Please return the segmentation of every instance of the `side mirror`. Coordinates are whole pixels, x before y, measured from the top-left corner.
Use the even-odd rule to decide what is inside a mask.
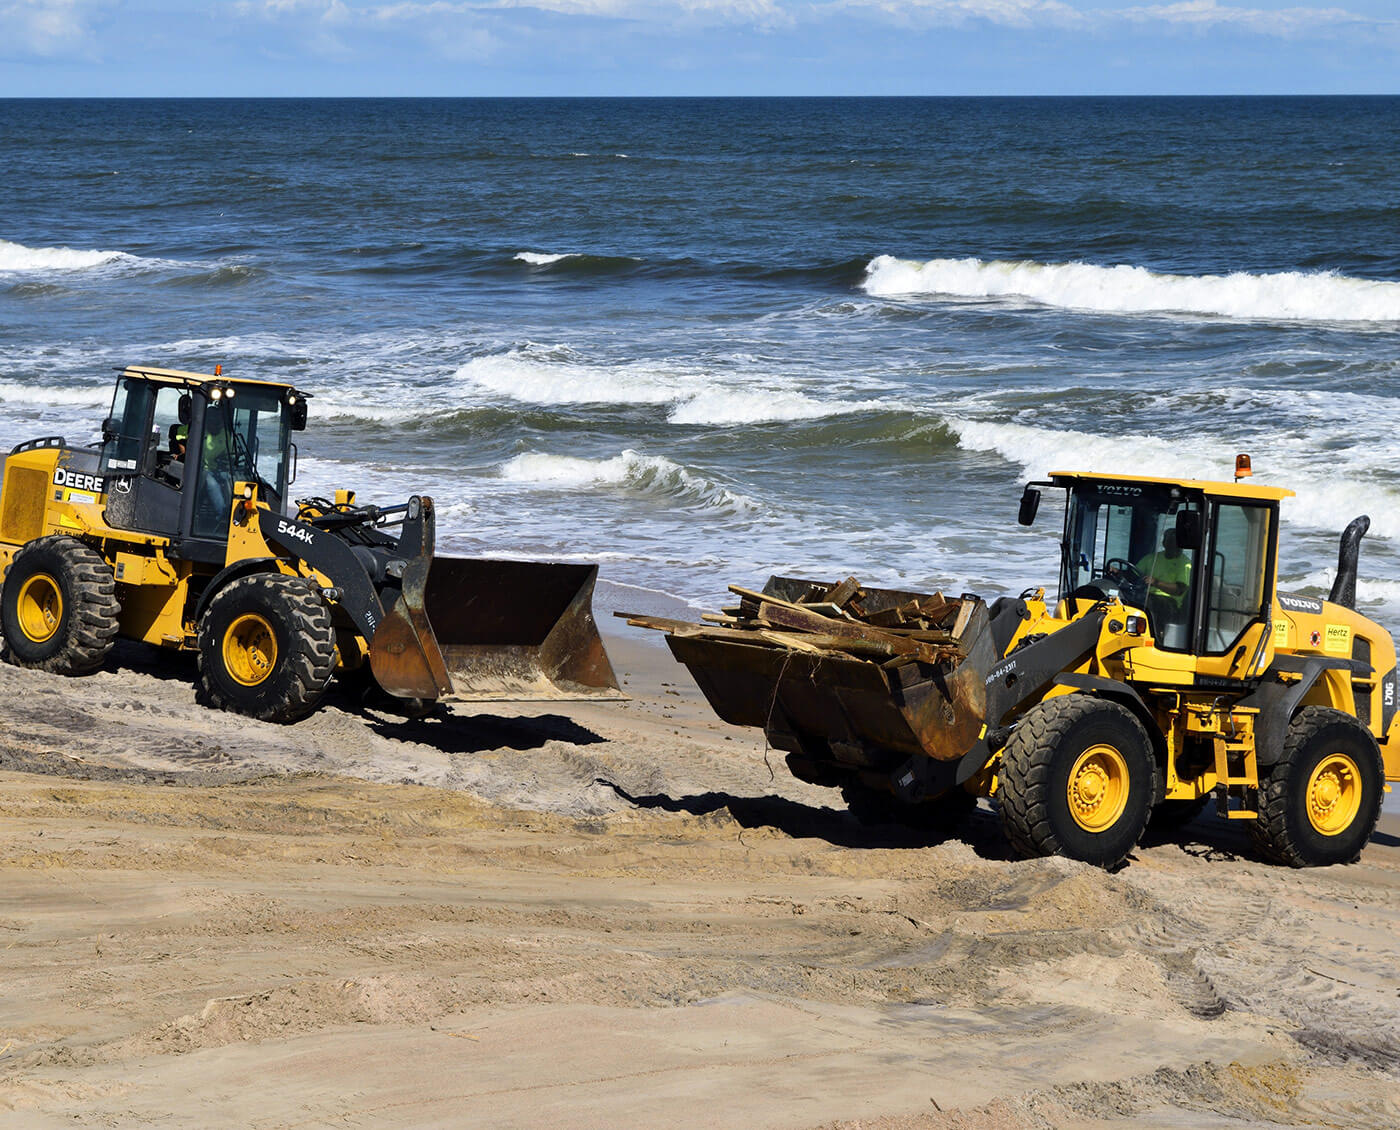
[[[1035,520],[1041,499],[1041,491],[1028,485],[1025,489],[1020,501],[1018,516],[1018,523],[1023,526],[1031,526]]]
[[[304,431],[307,423],[307,402],[304,397],[298,396],[295,402],[289,405],[291,430]]]
[[[1179,548],[1185,550],[1195,550],[1200,548],[1202,544],[1202,517],[1200,511],[1188,510],[1182,510],[1177,513],[1175,526],[1177,543]]]
[[[105,444],[111,442],[117,435],[117,420],[113,417],[107,417],[102,423],[101,428],[102,442]]]
[[[187,393],[181,395],[177,403],[178,422],[182,425],[188,426],[191,422],[192,414],[192,404],[190,395]]]

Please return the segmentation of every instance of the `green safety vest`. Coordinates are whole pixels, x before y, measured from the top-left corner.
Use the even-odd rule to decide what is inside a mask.
[[[1163,549],[1143,557],[1137,566],[1139,572],[1145,577],[1151,575],[1164,582],[1189,586],[1191,570],[1191,564],[1183,552],[1179,552],[1175,558],[1169,557]],[[1186,593],[1185,587],[1180,593],[1170,593],[1155,586],[1151,591],[1173,601],[1179,606],[1183,603]]]

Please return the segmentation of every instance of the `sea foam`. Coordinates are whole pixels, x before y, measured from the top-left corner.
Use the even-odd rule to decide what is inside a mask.
[[[1035,479],[1057,470],[1222,481],[1230,478],[1238,445],[1227,437],[1197,436],[1190,444],[1147,435],[1103,436],[1072,430],[1055,430],[1008,422],[979,421],[949,416],[947,422],[964,450],[992,452],[1020,468],[1025,479]],[[1352,518],[1366,509],[1372,518],[1371,536],[1386,538],[1400,537],[1400,523],[1390,516],[1400,513],[1400,491],[1375,483],[1362,467],[1353,478],[1344,464],[1331,469],[1304,463],[1301,448],[1275,446],[1266,460],[1256,460],[1257,483],[1283,486],[1294,491],[1296,497],[1284,501],[1284,523],[1322,531],[1337,532]]]
[[[725,426],[815,419],[884,407],[883,402],[870,400],[850,401],[816,399],[771,377],[741,371],[725,372],[639,363],[604,365],[576,361],[568,352],[533,346],[517,351],[474,358],[456,370],[456,377],[500,396],[540,405],[573,405],[588,404],[669,406],[667,419],[676,425]]]
[[[1054,307],[1108,313],[1179,313],[1261,320],[1348,322],[1388,322],[1400,320],[1400,283],[1370,280],[1329,273],[1280,272],[1190,276],[1159,273],[1134,265],[1100,266],[1083,263],[1045,264],[1029,261],[990,261],[973,258],[911,261],[882,254],[869,263],[862,289],[875,296],[927,295],[977,299],[996,298],[1022,299]]]
[[[618,487],[723,512],[755,511],[760,505],[749,497],[722,486],[664,457],[648,455],[625,448],[619,455],[605,459],[590,459],[541,453],[523,453],[500,466],[500,476],[507,481],[558,490],[584,490],[602,487]]]
[[[569,258],[576,257],[577,253],[562,253],[554,254],[523,251],[515,254],[514,259],[534,266],[547,266]]]
[[[10,381],[0,381],[0,402],[11,404],[37,405],[43,407],[63,405],[103,408],[110,403],[112,395],[111,385],[92,387],[61,385],[32,385]]]
[[[138,263],[143,261],[138,257],[120,251],[84,250],[65,247],[31,247],[0,239],[0,272],[23,272],[61,270],[66,271],[82,270],[119,263]]]

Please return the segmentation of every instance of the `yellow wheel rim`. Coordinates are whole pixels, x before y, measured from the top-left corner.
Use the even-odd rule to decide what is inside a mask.
[[[246,686],[257,686],[271,674],[277,662],[278,651],[275,633],[267,620],[257,613],[246,613],[234,619],[225,633],[222,650],[225,667],[229,674],[239,683]]]
[[[17,612],[20,627],[26,637],[36,643],[43,643],[52,638],[57,631],[63,615],[63,602],[61,590],[55,579],[47,574],[39,573],[25,580],[19,591],[17,601]]]
[[[1313,828],[1322,835],[1331,836],[1342,833],[1351,826],[1360,808],[1362,788],[1358,766],[1348,755],[1333,753],[1324,758],[1313,771],[1309,779],[1306,792],[1308,818]]]
[[[1072,817],[1083,830],[1095,833],[1102,832],[1114,825],[1123,814],[1129,795],[1129,776],[1126,761],[1117,749],[1108,745],[1095,745],[1084,751],[1076,761],[1070,773],[1067,786],[1067,799]]]

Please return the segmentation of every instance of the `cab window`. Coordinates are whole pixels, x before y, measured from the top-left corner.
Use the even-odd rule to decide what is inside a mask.
[[[1247,628],[1262,617],[1266,592],[1267,549],[1269,545],[1272,508],[1261,505],[1220,503],[1215,506],[1210,555],[1211,574],[1206,607],[1204,652],[1221,654],[1236,644]]]
[[[1177,488],[1144,484],[1085,484],[1075,487],[1071,505],[1069,537],[1061,593],[1080,599],[1100,600],[1114,597],[1146,613],[1157,646],[1178,651],[1190,650],[1197,550],[1178,546],[1175,532],[1182,512],[1200,512],[1200,499]]]
[[[152,407],[153,391],[149,382],[143,380],[123,379],[118,383],[102,450],[101,469],[103,474],[135,474],[140,468]]]

